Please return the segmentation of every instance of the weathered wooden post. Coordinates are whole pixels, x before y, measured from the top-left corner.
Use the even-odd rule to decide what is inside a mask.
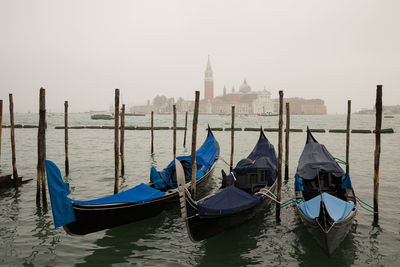
[[[154,152],[154,113],[152,110],[151,115],[151,154],[155,153]]]
[[[68,176],[69,174],[69,163],[68,144],[68,101],[65,101],[64,104],[64,124],[65,142],[65,175]]]
[[[282,138],[283,118],[283,92],[281,89],[279,92],[279,122],[278,143],[278,168],[277,172],[278,178],[277,176],[278,181],[277,192],[276,201],[277,199],[276,206],[276,217],[279,222],[280,220],[280,205],[281,197],[282,177]]]
[[[114,194],[117,194],[119,191],[119,98],[120,94],[119,89],[115,89],[115,109],[114,118],[115,122],[114,129],[114,149],[115,169],[115,179],[114,190]]]
[[[285,181],[288,181],[289,179],[289,142],[290,124],[290,104],[288,101],[286,104],[286,124],[285,143]]]
[[[14,183],[15,187],[18,187],[20,184],[19,177],[18,179],[18,174],[16,166],[16,155],[15,142],[14,123],[14,111],[13,98],[12,94],[9,94],[9,103],[10,119],[11,139],[12,159],[13,175]]]
[[[123,178],[124,174],[124,169],[125,171],[124,162],[124,139],[125,121],[125,104],[122,104],[121,119],[120,137],[120,145],[121,163],[121,175]]]
[[[3,105],[3,100],[0,100],[0,161],[1,159],[1,152],[2,136],[2,121]]]
[[[176,122],[177,118],[176,109],[176,105],[173,105],[173,158],[175,161],[176,155]]]
[[[376,110],[376,120],[375,137],[376,145],[375,143],[374,164],[374,202],[374,224],[377,225],[378,223],[379,216],[378,215],[378,204],[379,182],[379,178],[380,180],[379,171],[380,159],[381,145],[380,147],[381,139],[381,135],[382,113],[382,85],[377,85],[376,104],[375,106]]]
[[[346,173],[349,174],[349,155],[350,137],[350,125],[351,107],[351,100],[348,100],[348,109],[347,116],[346,133]]]
[[[200,92],[196,90],[195,94],[195,98],[194,113],[193,117],[192,138],[192,148],[191,152],[192,166],[192,175],[191,192],[192,198],[195,199],[196,195],[196,173],[197,169],[196,162],[196,148],[197,128],[198,119],[199,107],[199,100]]]
[[[232,106],[232,113],[231,130],[231,147],[230,164],[230,172],[232,172],[233,166],[234,148],[234,132],[235,124],[234,126],[235,116],[235,106]]]
[[[185,118],[185,122],[184,135],[184,139],[183,146],[185,149],[186,145],[186,139],[187,127],[187,123],[188,113],[186,110]]]
[[[45,170],[46,148],[46,139],[45,134],[47,125],[46,116],[45,92],[45,88],[40,88],[39,103],[39,118],[38,141],[38,167],[41,185],[40,188],[41,192],[41,196],[43,207],[47,207],[46,185]],[[40,200],[36,202],[40,204]]]

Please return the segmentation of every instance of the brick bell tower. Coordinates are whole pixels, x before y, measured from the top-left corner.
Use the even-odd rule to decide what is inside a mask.
[[[213,73],[211,68],[210,57],[209,55],[206,69],[205,73],[204,94],[204,98],[205,100],[209,100],[213,99],[214,86],[213,81]]]

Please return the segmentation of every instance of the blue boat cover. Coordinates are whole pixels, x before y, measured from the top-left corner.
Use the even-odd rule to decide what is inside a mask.
[[[61,173],[58,167],[52,161],[46,160],[45,163],[47,176],[48,186],[50,197],[53,216],[54,224],[56,228],[72,222],[76,220],[75,217],[71,201],[67,196],[70,194],[69,184],[64,182],[62,178]]]
[[[329,215],[332,219],[337,223],[346,218],[355,205],[351,203],[342,200],[325,192],[301,204],[297,204],[300,209],[303,213],[306,216],[310,219],[314,219],[318,217],[320,212],[320,203],[322,198]]]
[[[201,148],[196,152],[196,163],[197,167],[196,176],[197,179],[201,178],[210,168],[214,162],[218,152],[219,148],[218,144],[215,140],[214,136],[208,136],[205,141]],[[150,175],[150,181],[154,184],[156,189],[175,188],[177,187],[175,164],[174,159],[166,168],[159,172],[153,167],[151,168]],[[188,165],[183,164],[184,169],[186,177],[191,177],[191,156],[181,156],[176,158],[181,162]],[[186,168],[186,166],[190,166],[190,168]]]
[[[252,151],[247,158],[241,159],[237,164],[235,168],[227,176],[224,171],[221,176],[223,176],[222,187],[228,186],[234,183],[236,178],[240,176],[245,175],[248,173],[257,173],[257,170],[261,169],[265,171],[267,175],[268,185],[271,186],[275,182],[277,175],[277,159],[274,147],[264,135],[261,135],[265,138],[260,138]]]
[[[298,173],[296,173],[295,178],[295,191],[304,191],[303,182],[302,178],[300,177]]]
[[[252,195],[244,191],[233,186],[229,186],[224,189],[211,197],[198,204],[198,210],[200,218],[212,218],[235,213],[248,209],[258,204],[261,200],[261,196],[256,195]]]
[[[75,219],[72,202],[79,205],[96,205],[118,203],[140,203],[149,201],[163,196],[165,193],[151,187],[142,183],[126,191],[113,195],[93,200],[85,201],[81,201],[73,200],[67,197],[70,192],[68,183],[64,183],[60,171],[56,164],[46,159],[46,169],[48,185],[52,208],[54,223],[56,228],[75,221]]]
[[[350,176],[347,172],[346,174],[343,178],[342,176],[342,186],[341,184],[342,189],[352,189],[352,185],[351,181]]]
[[[165,193],[151,187],[143,183],[142,183],[130,189],[120,193],[97,199],[86,201],[81,201],[73,200],[74,203],[80,205],[100,205],[104,204],[123,203],[141,203],[156,199],[164,195]]]

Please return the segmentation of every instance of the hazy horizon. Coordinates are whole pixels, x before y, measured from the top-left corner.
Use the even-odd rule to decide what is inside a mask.
[[[63,112],[63,103],[68,99],[71,112],[83,112],[91,110],[108,110],[114,99],[114,88],[120,88],[123,102],[128,105],[143,104],[159,95],[190,100],[194,98],[194,91],[198,89],[204,98],[204,72],[209,54],[214,74],[214,96],[221,95],[225,84],[229,93],[233,85],[237,89],[245,78],[253,90],[261,90],[265,87],[272,92],[272,97],[277,99],[279,90],[283,90],[286,97],[320,98],[324,100],[329,114],[346,113],[347,99],[352,99],[352,110],[357,111],[363,108],[372,108],[375,102],[376,84],[383,84],[383,105],[400,105],[400,16],[400,2],[395,0],[383,1],[362,0],[350,1],[247,1],[131,1],[19,1],[1,0],[0,5],[0,29],[3,37],[0,43],[0,97],[3,101],[3,112],[8,111],[8,94],[13,92],[15,112],[37,112],[40,86],[46,88],[47,111]]]

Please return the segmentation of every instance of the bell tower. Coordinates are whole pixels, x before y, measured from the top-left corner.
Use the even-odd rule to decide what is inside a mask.
[[[209,55],[206,69],[205,73],[204,88],[204,99],[209,100],[213,99],[214,86],[213,81],[213,73],[211,68],[210,57]]]

